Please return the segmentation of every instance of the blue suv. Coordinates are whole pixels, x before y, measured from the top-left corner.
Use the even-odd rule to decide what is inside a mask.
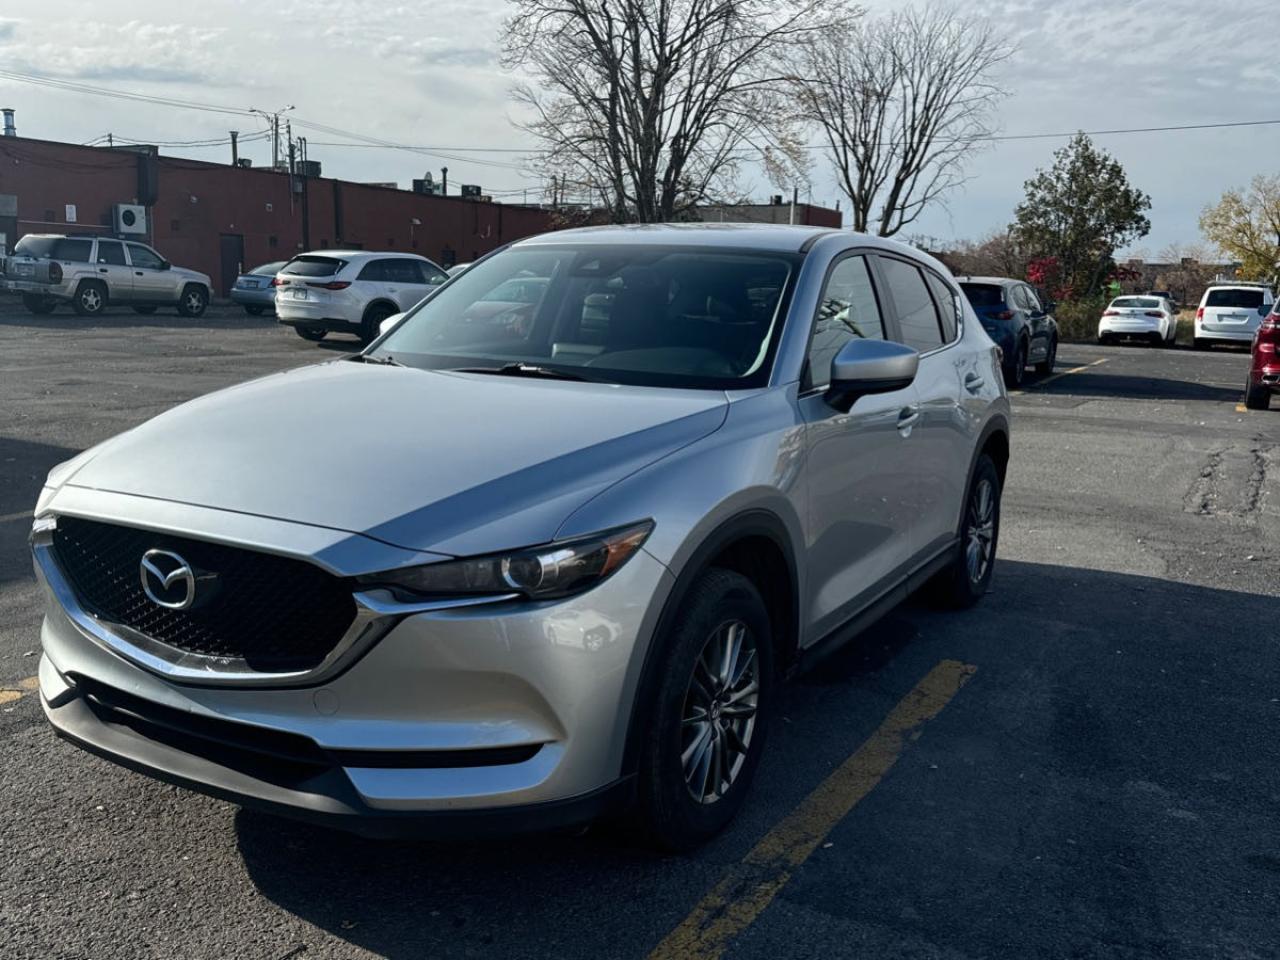
[[[1049,375],[1054,367],[1059,339],[1056,322],[1051,313],[1055,304],[1043,300],[1039,293],[1027,283],[1009,278],[987,277],[958,277],[958,282],[990,338],[1003,350],[1003,375],[1007,388],[1017,388],[1023,383],[1027,364],[1034,364],[1037,374]]]

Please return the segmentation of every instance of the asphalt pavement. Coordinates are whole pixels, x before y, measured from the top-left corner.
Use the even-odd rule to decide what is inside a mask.
[[[1280,957],[1280,651],[1280,412],[1247,412],[1239,405],[1248,356],[1241,352],[1063,345],[1057,374],[1015,393],[1013,451],[994,589],[976,609],[956,615],[912,600],[835,657],[789,686],[752,796],[732,829],[692,857],[658,855],[616,823],[577,834],[455,845],[369,841],[251,813],[128,773],[54,739],[29,683],[38,658],[41,605],[24,548],[31,506],[48,467],[189,397],[290,366],[330,359],[356,345],[345,337],[313,346],[271,322],[216,308],[199,321],[116,312],[95,321],[33,317],[0,301],[0,958],[649,958],[1256,958]]]

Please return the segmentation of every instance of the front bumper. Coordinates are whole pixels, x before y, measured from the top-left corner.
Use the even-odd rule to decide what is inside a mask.
[[[592,817],[624,793],[623,751],[640,669],[672,578],[665,568],[642,549],[607,582],[584,594],[554,603],[506,603],[406,615],[343,671],[311,686],[203,686],[164,677],[112,649],[75,622],[44,580],[50,599],[42,633],[41,693],[48,719],[61,736],[127,767],[218,797],[364,832],[434,831],[417,818],[442,819],[440,829],[448,833],[468,824],[486,829],[533,828]]]

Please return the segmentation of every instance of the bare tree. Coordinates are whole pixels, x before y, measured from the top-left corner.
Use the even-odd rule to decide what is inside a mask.
[[[853,230],[891,236],[916,220],[926,207],[963,182],[965,164],[993,132],[995,108],[1007,94],[994,82],[995,69],[1013,54],[1014,47],[994,26],[969,14],[936,5],[918,9],[906,8],[880,18],[846,22],[844,28],[806,37],[795,71],[794,90],[801,119],[819,127],[840,186],[852,205]]]
[[[820,0],[510,0],[514,11],[504,26],[505,65],[528,78],[516,87],[516,98],[530,109],[533,118],[524,125],[545,145],[538,164],[565,176],[577,194],[606,202],[615,220],[649,222],[675,220],[701,200],[734,194],[734,179],[742,163],[765,155],[775,178],[778,165],[800,164],[803,152],[786,105],[786,56],[795,43],[842,24],[850,14],[842,1]]]

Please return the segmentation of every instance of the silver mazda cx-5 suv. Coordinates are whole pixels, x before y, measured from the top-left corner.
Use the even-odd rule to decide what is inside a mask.
[[[448,281],[360,355],[267,377],[184,404],[53,469],[41,494],[31,535],[36,565],[50,597],[38,676],[45,712],[61,736],[127,767],[234,802],[374,834],[544,828],[583,822],[629,806],[663,845],[686,848],[722,829],[742,803],[760,759],[782,680],[924,584],[958,607],[976,602],[992,579],[1009,442],[1009,411],[996,350],[943,265],[900,243],[818,228],[690,225],[601,228],[549,234],[512,244]]]

